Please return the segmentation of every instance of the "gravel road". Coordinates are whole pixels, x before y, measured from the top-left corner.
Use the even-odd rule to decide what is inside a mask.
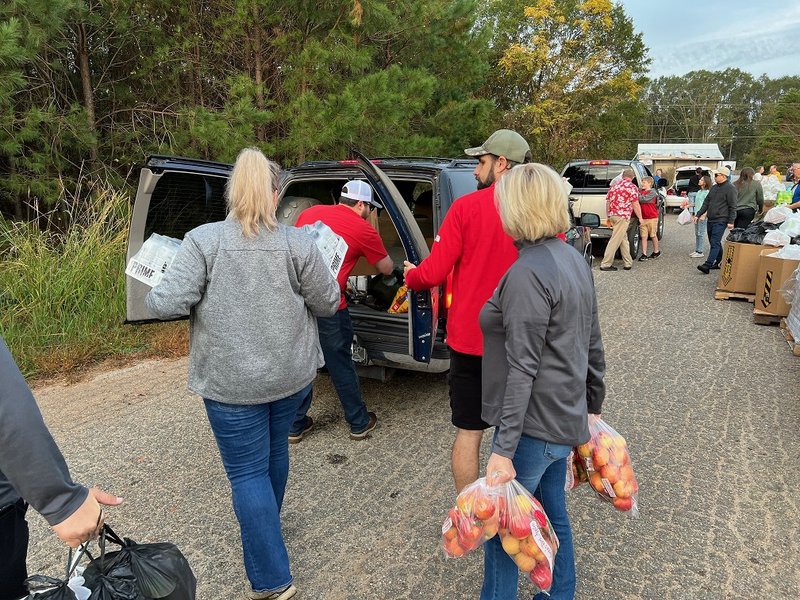
[[[636,264],[631,272],[595,273],[608,366],[605,418],[628,439],[640,487],[641,519],[632,519],[594,498],[585,486],[569,494],[569,508],[575,532],[579,575],[578,599],[793,598],[800,596],[797,458],[800,454],[800,359],[791,355],[777,327],[753,325],[749,302],[713,300],[716,277],[701,275],[688,255],[692,248],[692,228],[678,226],[669,215],[662,258]],[[328,377],[319,376],[312,414],[319,426],[309,438],[291,448],[291,472],[283,518],[299,599],[366,600],[477,598],[481,581],[481,551],[459,560],[445,560],[438,546],[441,522],[455,498],[448,466],[452,438],[445,377],[398,372],[388,383],[365,381],[362,387],[370,408],[379,414],[380,426],[368,441],[351,442]],[[229,489],[200,400],[186,391],[187,360],[149,361],[98,375],[77,384],[51,385],[34,390],[47,420],[77,479],[123,495],[125,505],[108,511],[108,521],[122,534],[140,541],[173,541],[184,551],[198,577],[198,599],[242,598],[245,580],[238,531],[231,507]],[[58,575],[66,555],[39,515],[31,514],[30,571]],[[531,588],[523,584],[519,597],[530,597]]]

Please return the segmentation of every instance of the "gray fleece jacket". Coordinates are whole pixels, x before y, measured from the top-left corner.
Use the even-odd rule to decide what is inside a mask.
[[[46,519],[50,525],[56,525],[70,516],[81,506],[88,496],[88,489],[73,482],[64,458],[46,426],[31,391],[13,359],[4,341],[0,336],[0,508],[16,501],[21,497]]]
[[[206,224],[187,233],[173,262],[159,285],[152,289],[145,298],[146,307],[162,320],[190,315],[189,389],[205,398],[232,404],[258,404],[282,399],[302,389],[314,379],[317,371],[324,363],[318,339],[316,316],[330,317],[337,312],[340,297],[338,284],[328,269],[312,238],[300,230],[280,224],[272,232],[263,228],[255,238],[244,238],[239,221],[229,215],[225,221]]]
[[[522,434],[549,442],[573,446],[587,442],[590,438],[587,413],[600,413],[605,395],[605,363],[594,285],[590,269],[580,253],[559,239],[550,238],[532,242],[522,242],[518,259],[509,269],[480,313],[480,324],[485,339],[482,366],[482,419],[498,429],[492,451],[507,458],[513,458]]]

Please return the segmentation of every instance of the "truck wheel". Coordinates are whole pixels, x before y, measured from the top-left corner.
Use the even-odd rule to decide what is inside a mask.
[[[633,260],[636,260],[638,256],[640,247],[640,233],[638,225],[637,226],[628,230],[628,238],[630,249],[630,253]]]

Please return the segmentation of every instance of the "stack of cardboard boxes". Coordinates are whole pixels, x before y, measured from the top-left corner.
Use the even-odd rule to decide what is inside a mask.
[[[735,242],[725,242],[717,289],[715,295],[716,299],[743,298],[754,303],[754,322],[762,324],[777,323],[781,320],[789,342],[796,354],[800,355],[800,301],[789,304],[780,290],[786,287],[787,283],[800,277],[800,260],[775,256],[780,248],[768,246]]]

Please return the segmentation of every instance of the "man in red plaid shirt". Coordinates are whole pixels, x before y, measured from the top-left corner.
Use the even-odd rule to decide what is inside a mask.
[[[641,209],[639,202],[639,191],[637,187],[632,181],[634,177],[634,172],[632,168],[627,168],[622,171],[621,180],[610,188],[607,194],[607,204],[608,226],[613,228],[612,235],[607,245],[600,268],[601,271],[618,271],[617,267],[612,266],[617,249],[621,249],[624,266],[624,271],[632,268],[633,260],[631,256],[627,233],[632,214],[635,214],[641,223],[642,218]]]

